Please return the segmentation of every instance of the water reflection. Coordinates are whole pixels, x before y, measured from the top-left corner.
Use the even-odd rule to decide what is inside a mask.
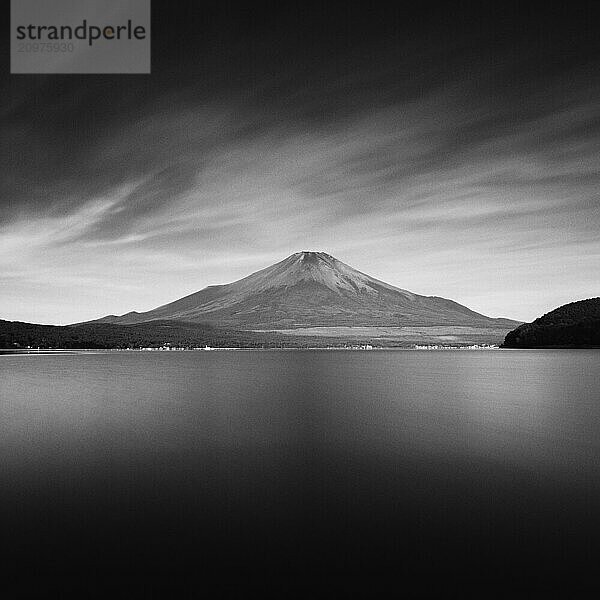
[[[523,565],[537,555],[550,570],[567,551],[583,560],[595,554],[600,511],[600,406],[597,400],[600,352],[398,352],[109,353],[30,357],[3,357],[0,363],[0,453],[0,494],[6,556],[31,558],[32,546],[41,564],[53,564],[90,559],[108,566],[200,564],[222,567],[347,572],[398,567],[419,569],[422,564],[453,565],[455,557],[489,567],[491,561]]]

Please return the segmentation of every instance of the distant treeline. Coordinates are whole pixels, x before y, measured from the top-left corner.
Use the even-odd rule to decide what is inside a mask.
[[[133,325],[97,324],[89,324],[65,326],[53,326],[0,320],[0,348],[38,348],[49,349],[53,348],[76,349],[114,349],[160,347],[167,346],[188,348],[209,346],[214,347],[256,348],[283,347],[305,347],[317,345],[327,345],[329,340],[264,333],[232,330],[201,324],[167,321],[156,321]]]
[[[581,347],[600,346],[600,298],[591,298],[562,306],[529,323],[524,324],[507,334],[503,346],[510,348],[563,347]]]

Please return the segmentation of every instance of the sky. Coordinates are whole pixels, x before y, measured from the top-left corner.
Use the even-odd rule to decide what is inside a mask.
[[[529,321],[566,302],[600,295],[600,59],[592,2],[571,3],[559,9],[532,3],[447,3],[443,9],[377,5],[338,9],[333,3],[255,3],[239,9],[234,3],[152,2],[152,75],[9,75],[8,42],[2,46],[0,88],[0,319],[64,324],[155,307],[211,285],[231,282],[302,250],[323,251],[372,276],[413,292],[450,298],[484,314]]]

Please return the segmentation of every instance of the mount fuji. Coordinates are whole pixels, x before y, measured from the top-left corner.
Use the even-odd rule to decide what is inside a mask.
[[[146,312],[131,312],[120,316],[110,315],[94,322],[121,324],[134,324],[160,320],[210,323],[215,325],[247,330],[292,331],[297,334],[318,335],[320,331],[338,334],[350,329],[356,332],[366,328],[373,334],[373,328],[415,330],[422,328],[463,328],[494,331],[504,335],[519,323],[509,319],[487,317],[451,300],[434,296],[423,296],[378,280],[355,269],[326,253],[305,251],[296,253],[275,264],[230,284],[210,286],[187,296]]]

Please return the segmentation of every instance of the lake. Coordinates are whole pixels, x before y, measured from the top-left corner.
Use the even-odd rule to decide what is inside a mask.
[[[115,352],[0,356],[0,498],[3,565],[10,571],[26,567],[33,573],[109,572],[253,576],[328,577],[387,576],[423,582],[555,585],[560,578],[581,582],[600,555],[600,350],[384,351],[277,351]]]

